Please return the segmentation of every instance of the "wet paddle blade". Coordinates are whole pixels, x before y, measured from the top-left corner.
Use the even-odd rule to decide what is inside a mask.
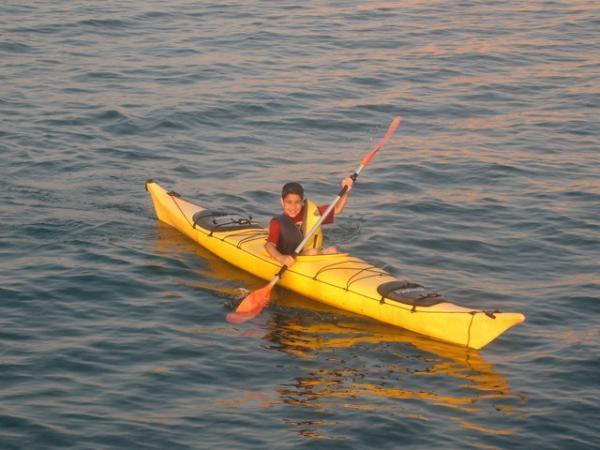
[[[243,313],[231,312],[226,315],[226,319],[229,323],[240,324],[238,323],[243,323],[252,319],[257,316],[260,312],[252,313]]]
[[[227,315],[227,320],[232,323],[241,323],[251,319],[260,314],[263,309],[267,306],[270,300],[270,294],[273,287],[271,283],[266,286],[251,293],[239,304],[235,311]]]

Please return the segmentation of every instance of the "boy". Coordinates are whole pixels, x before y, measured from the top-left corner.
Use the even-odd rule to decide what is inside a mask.
[[[329,206],[327,205],[317,206],[309,200],[305,200],[303,187],[299,183],[291,182],[284,185],[282,189],[281,202],[283,214],[272,218],[269,227],[269,233],[265,247],[266,251],[281,264],[291,268],[295,261],[292,255],[296,248],[316,223]],[[342,213],[354,181],[349,177],[342,180],[342,186],[348,186],[347,190],[336,205],[334,209],[324,221],[323,224],[333,223],[334,214]],[[322,233],[320,226],[312,238],[307,242],[301,254],[306,255],[315,255],[321,253]],[[337,252],[336,247],[331,247],[322,252],[328,254]]]

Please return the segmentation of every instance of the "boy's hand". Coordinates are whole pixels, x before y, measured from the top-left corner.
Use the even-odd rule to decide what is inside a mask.
[[[342,187],[347,186],[347,192],[348,192],[352,189],[354,182],[351,177],[347,177],[342,180]]]
[[[295,259],[290,255],[282,255],[282,260],[280,261],[281,263],[289,268],[290,267],[295,263]]]

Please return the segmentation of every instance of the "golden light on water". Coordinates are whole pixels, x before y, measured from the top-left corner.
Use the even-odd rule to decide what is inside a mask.
[[[490,401],[498,403],[503,415],[519,414],[511,405],[522,402],[521,396],[512,390],[505,376],[478,352],[432,340],[413,333],[347,314],[333,308],[311,301],[291,292],[281,291],[274,300],[274,310],[264,312],[258,323],[242,333],[250,338],[266,341],[271,348],[308,362],[319,361],[320,368],[306,367],[305,372],[287,380],[282,380],[272,389],[246,390],[241,386],[235,392],[235,396],[216,401],[219,405],[238,408],[275,408],[282,404],[322,412],[341,408],[351,410],[376,411],[416,420],[428,420],[419,407],[420,403],[461,412],[463,418],[456,422],[464,428],[475,429],[482,433],[504,435],[516,432],[509,428],[496,428],[479,424],[478,419]],[[235,303],[240,294],[235,286],[260,286],[263,282],[224,262],[171,229],[159,224],[157,238],[154,242],[156,251],[171,256],[180,252],[195,254],[207,268],[201,270],[202,278],[214,282],[192,283],[188,287],[212,290]],[[313,439],[332,438],[328,428],[335,428],[335,421],[314,420],[288,423],[302,435]],[[375,367],[366,367],[359,355],[364,352],[368,353],[379,352],[386,357]],[[219,336],[235,337],[240,331],[224,325],[213,330]],[[416,383],[415,388],[410,387],[412,377],[431,379],[429,390],[423,390],[423,383]],[[287,315],[277,310],[283,307],[287,309]],[[433,381],[439,378],[445,380],[442,384]],[[465,421],[464,414],[473,419]]]

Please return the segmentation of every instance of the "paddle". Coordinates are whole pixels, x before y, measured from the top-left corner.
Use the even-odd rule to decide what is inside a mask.
[[[273,287],[281,278],[288,266],[282,265],[281,269],[266,286],[252,292],[240,303],[235,312],[230,313],[226,316],[228,321],[234,323],[241,323],[256,317],[270,301],[270,294]],[[356,170],[350,177],[355,182],[360,173],[369,163],[375,155],[391,138],[400,123],[400,117],[396,117],[391,123],[385,135],[377,145],[364,157]],[[344,186],[326,210],[321,216],[319,220],[308,233],[292,254],[294,257],[298,256],[306,244],[312,237],[324,220],[326,219],[342,197],[346,194],[349,186]]]

